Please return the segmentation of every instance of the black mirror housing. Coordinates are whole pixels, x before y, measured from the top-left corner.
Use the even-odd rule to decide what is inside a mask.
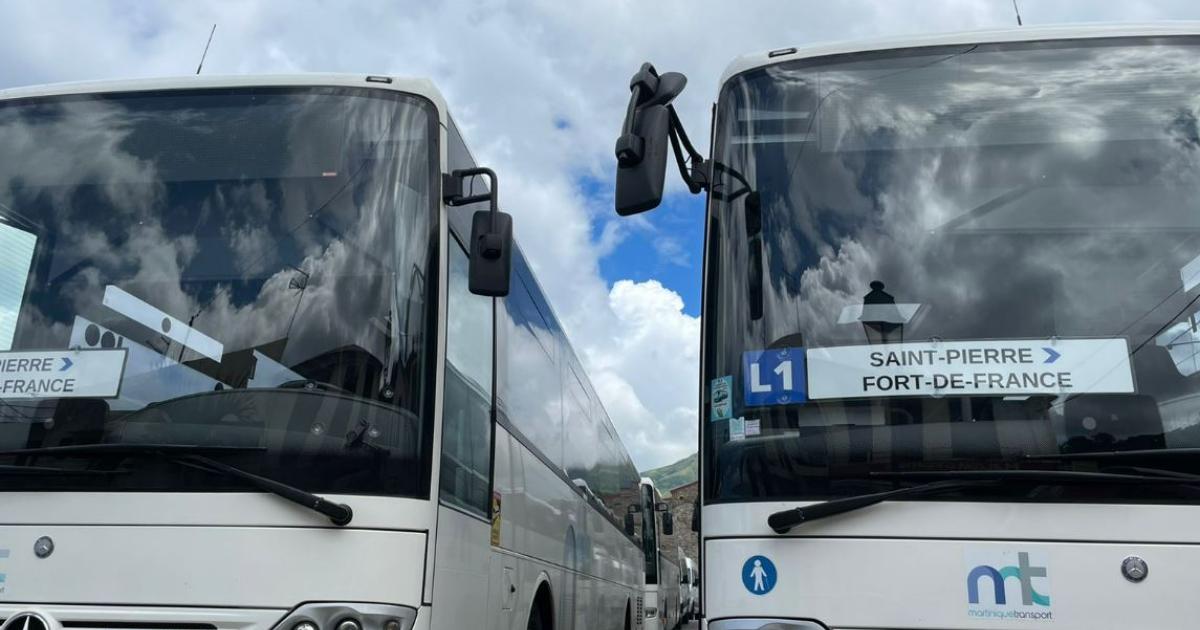
[[[701,509],[699,501],[697,499],[694,503],[691,522],[691,531],[698,533],[701,531]]]
[[[664,536],[671,536],[674,534],[673,519],[673,514],[670,512],[664,512],[662,516],[662,532]]]
[[[633,513],[626,513],[624,520],[624,530],[627,535],[632,536],[635,534],[635,521]]]
[[[655,105],[636,111],[631,134],[621,136],[617,144],[618,153],[625,159],[619,159],[616,182],[615,207],[618,214],[624,216],[640,213],[657,207],[661,202],[664,190],[668,148],[668,135],[670,127],[670,115],[666,105]],[[636,153],[641,153],[640,159],[636,159]]]
[[[513,245],[512,218],[509,214],[497,211],[476,211],[472,218],[471,245],[468,282],[470,292],[477,295],[495,297],[503,297],[509,294]]]

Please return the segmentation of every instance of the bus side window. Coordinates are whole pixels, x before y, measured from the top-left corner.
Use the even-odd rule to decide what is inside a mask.
[[[493,344],[492,299],[473,295],[467,290],[468,257],[461,245],[451,238],[449,250],[448,303],[445,376],[440,477],[440,498],[443,502],[487,516],[489,504],[489,458],[491,447],[492,356]]]

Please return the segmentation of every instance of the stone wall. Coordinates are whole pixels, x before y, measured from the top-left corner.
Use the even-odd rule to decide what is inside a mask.
[[[698,564],[699,560],[698,541],[698,533],[691,531],[692,516],[698,494],[698,482],[694,482],[669,490],[669,497],[665,499],[668,503],[674,516],[674,536],[667,538],[667,542],[671,549],[677,546],[682,547],[684,554]]]

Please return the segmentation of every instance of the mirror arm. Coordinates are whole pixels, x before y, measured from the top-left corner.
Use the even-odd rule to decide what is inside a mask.
[[[710,180],[706,161],[692,144],[672,104],[667,106],[670,121],[669,136],[681,177],[692,194],[697,194],[709,188]],[[688,164],[683,155],[684,150],[688,153],[691,169],[689,174],[686,164]]]
[[[455,207],[480,202],[485,200],[489,201],[489,210],[491,214],[491,226],[493,231],[497,230],[496,221],[496,215],[498,211],[498,177],[492,169],[485,167],[477,167],[466,169],[458,169],[443,177],[443,198],[446,204]],[[463,183],[466,177],[484,176],[489,179],[489,189],[487,193],[468,196],[463,196]]]

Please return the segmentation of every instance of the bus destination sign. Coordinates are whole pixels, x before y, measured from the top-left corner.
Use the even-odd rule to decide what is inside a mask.
[[[1127,341],[1123,338],[1112,339],[947,341],[848,346],[807,349],[808,399],[819,399],[939,395],[1057,395],[1081,393],[1133,393],[1135,389],[1130,365]]]

